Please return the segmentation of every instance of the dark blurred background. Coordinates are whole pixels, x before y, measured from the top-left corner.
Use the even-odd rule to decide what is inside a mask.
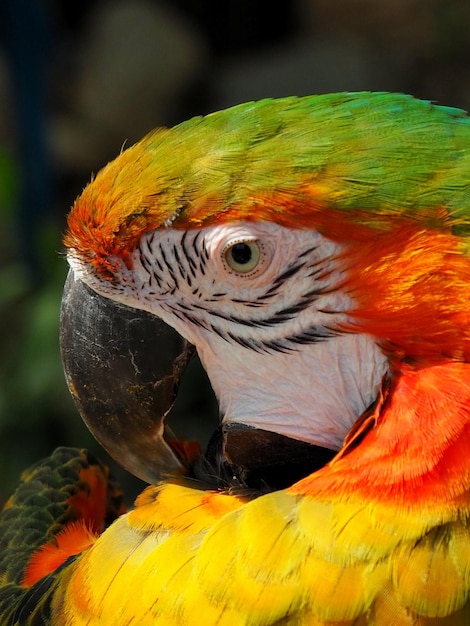
[[[300,0],[276,3],[268,0],[152,0],[114,0],[104,1],[0,0],[0,505],[10,494],[22,470],[58,445],[86,446],[99,451],[76,412],[64,383],[58,345],[58,319],[62,285],[67,271],[60,243],[67,211],[92,174],[118,153],[124,143],[132,143],[157,125],[171,125],[189,117],[248,100],[269,96],[300,95],[348,90],[381,90],[406,92],[447,105],[470,109],[470,2],[464,0]],[[214,402],[201,370],[195,364],[183,388],[175,417],[188,436],[206,436],[205,416],[215,416]],[[115,468],[132,497],[140,487]]]

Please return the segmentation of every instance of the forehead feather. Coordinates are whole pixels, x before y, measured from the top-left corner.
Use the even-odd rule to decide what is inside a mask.
[[[70,214],[65,244],[78,255],[97,264],[110,256],[127,257],[143,233],[157,228],[193,228],[223,220],[255,219],[274,221],[291,226],[324,228],[329,217],[379,228],[396,217],[408,217],[434,227],[448,224],[448,218],[455,215],[464,226],[469,212],[470,126],[468,118],[460,111],[437,106],[402,95],[359,93],[270,100],[248,103],[203,117],[194,118],[171,129],[157,130],[126,150],[98,173],[75,203]]]

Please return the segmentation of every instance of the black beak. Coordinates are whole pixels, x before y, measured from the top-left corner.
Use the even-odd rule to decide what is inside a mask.
[[[221,424],[215,433],[205,454],[176,438],[164,421],[174,403],[181,376],[196,349],[156,316],[117,303],[96,293],[70,271],[65,286],[62,300],[60,342],[66,380],[81,416],[96,439],[124,468],[145,481],[154,483],[171,474],[187,474],[215,487],[231,485],[266,490],[285,488],[330,461],[336,452],[243,424]]]
[[[135,310],[98,295],[70,271],[66,282],[62,301],[60,338],[62,357],[67,383],[80,413],[91,432],[102,446],[125,468],[143,480],[152,483],[171,473],[184,472],[191,462],[185,455],[185,449],[165,424],[165,418],[172,406],[176,395],[181,375],[194,352],[194,347],[162,321],[149,313]]]

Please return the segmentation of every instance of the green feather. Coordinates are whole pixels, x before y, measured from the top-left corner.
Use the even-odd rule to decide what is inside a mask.
[[[215,212],[234,205],[250,207],[250,197],[269,196],[297,195],[302,181],[325,186],[324,204],[339,209],[366,209],[378,214],[425,214],[428,210],[442,207],[448,210],[456,221],[468,223],[470,211],[470,120],[463,111],[418,100],[406,95],[362,92],[334,94],[297,98],[293,97],[247,103],[203,117],[194,118],[168,131],[158,131],[144,139],[138,146],[155,154],[156,185],[164,195],[178,196],[178,217],[191,219],[191,204],[199,198],[215,194],[219,199]]]
[[[159,129],[123,152],[103,169],[83,192],[69,215],[69,231],[64,243],[85,255],[91,250],[105,258],[129,250],[144,232],[170,225],[178,228],[192,228],[220,220],[265,219],[293,226],[316,228],[315,208],[345,211],[357,223],[379,228],[394,216],[410,217],[428,227],[451,229],[464,238],[470,234],[470,120],[463,111],[434,104],[401,94],[360,92],[263,100],[246,103],[202,117],[196,117],[170,129]]]
[[[53,573],[44,577],[28,589],[21,584],[25,569],[33,553],[44,544],[53,541],[56,534],[69,522],[78,518],[69,501],[83,486],[80,480],[80,471],[94,465],[104,469],[103,465],[92,455],[83,449],[61,447],[56,449],[50,457],[42,460],[23,473],[21,483],[0,513],[0,626],[30,626],[36,624],[44,626],[51,623],[50,605],[54,591],[60,586],[62,575],[72,560],[67,561],[64,565]],[[114,506],[120,507],[120,501],[108,502],[110,515],[114,518]],[[109,479],[110,488],[114,490],[114,483]]]

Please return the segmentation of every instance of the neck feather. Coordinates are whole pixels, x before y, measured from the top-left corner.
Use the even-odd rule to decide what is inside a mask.
[[[470,466],[468,453],[470,446],[470,364],[450,362],[419,369],[403,369],[392,381],[389,393],[377,410],[370,428],[358,446],[339,454],[329,465],[296,484],[292,489],[297,492],[317,494],[334,492],[349,498],[354,494],[370,502],[377,501],[400,503],[407,508],[432,506],[437,510],[453,508],[469,509],[470,481]]]
[[[387,369],[387,360],[370,336],[356,334],[336,335],[322,342],[302,346],[298,351],[265,353],[247,352],[246,348],[235,346],[228,348],[225,342],[217,349],[217,344],[211,346],[203,345],[199,352],[218,399],[225,423],[242,423],[335,450],[339,450],[348,431],[360,415],[376,399],[383,376]]]

